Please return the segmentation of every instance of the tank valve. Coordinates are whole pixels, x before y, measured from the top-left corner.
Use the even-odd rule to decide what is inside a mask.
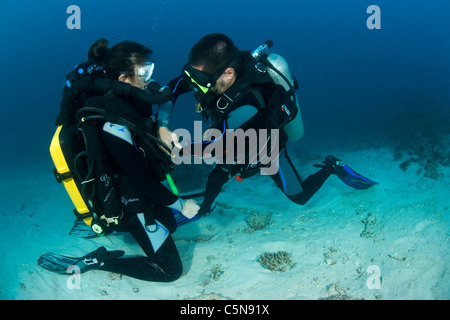
[[[252,52],[253,59],[254,58],[258,60],[262,55],[267,54],[265,55],[269,54],[269,47],[270,49],[273,45],[274,44],[272,40],[266,40],[263,45],[261,45]]]

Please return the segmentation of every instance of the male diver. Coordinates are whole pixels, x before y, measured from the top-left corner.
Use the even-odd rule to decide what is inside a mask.
[[[277,55],[268,55],[261,52],[274,44],[269,42],[253,52],[239,51],[230,38],[223,34],[215,33],[204,36],[193,46],[189,54],[189,61],[182,69],[182,75],[172,80],[169,84],[173,91],[172,100],[160,105],[158,116],[159,135],[163,141],[178,148],[182,148],[177,136],[168,129],[170,117],[176,100],[181,94],[194,90],[194,96],[203,109],[203,116],[212,120],[212,127],[225,132],[229,129],[280,129],[278,139],[279,153],[276,163],[278,169],[276,174],[270,176],[284,194],[295,203],[303,205],[318,191],[330,175],[335,174],[346,184],[357,189],[365,189],[377,183],[357,173],[342,161],[333,156],[327,156],[322,165],[316,165],[320,170],[302,180],[287,154],[286,142],[300,139],[303,134],[303,124],[295,93],[294,82],[283,59]],[[203,216],[208,214],[214,209],[212,206],[222,187],[231,177],[236,176],[242,178],[254,175],[264,165],[260,163],[253,164],[247,157],[246,162],[226,163],[217,164],[208,177],[203,201],[200,207],[199,215]],[[259,78],[269,76],[273,79],[269,81],[263,80]],[[265,59],[257,60],[258,55],[263,55]],[[226,139],[228,135],[224,134],[219,138]],[[296,115],[294,119],[287,116],[292,114]],[[278,64],[278,68],[269,68],[274,66]],[[291,99],[286,101],[286,95]],[[265,141],[269,146],[271,141]],[[260,144],[265,142],[258,139]],[[285,112],[280,115],[280,110]]]

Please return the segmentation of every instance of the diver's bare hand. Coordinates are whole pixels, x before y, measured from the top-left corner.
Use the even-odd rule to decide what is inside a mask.
[[[182,149],[182,147],[179,141],[178,135],[171,131],[166,127],[160,127],[158,130],[158,135],[161,140],[170,148],[168,149],[172,149],[172,144],[177,148]],[[164,151],[168,152],[167,150],[163,149]]]

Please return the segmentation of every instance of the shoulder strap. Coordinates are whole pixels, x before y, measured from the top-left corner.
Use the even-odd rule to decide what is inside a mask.
[[[101,214],[104,214],[108,216],[120,216],[121,208],[118,195],[117,184],[113,169],[109,159],[107,158],[96,127],[96,121],[89,121],[80,123],[79,129],[83,134],[85,146],[85,153],[89,154],[94,163],[89,165],[92,167],[87,172],[85,177],[79,177],[83,181],[82,192],[91,201],[96,196],[100,207],[97,206],[97,209],[101,209]],[[86,190],[89,186],[91,190],[90,194],[87,194]]]

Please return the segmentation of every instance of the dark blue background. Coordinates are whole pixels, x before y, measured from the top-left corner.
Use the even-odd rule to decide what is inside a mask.
[[[362,138],[371,143],[387,124],[392,126],[392,120],[400,117],[405,121],[417,121],[414,115],[420,111],[445,117],[450,116],[450,24],[448,20],[450,5],[449,0],[392,0],[294,1],[290,0],[262,1],[249,0],[208,1],[160,0],[150,1],[79,1],[0,1],[0,62],[2,77],[0,89],[1,105],[1,164],[5,166],[43,164],[51,168],[48,146],[55,129],[54,121],[59,108],[64,76],[75,64],[86,60],[89,46],[97,39],[103,37],[109,39],[111,45],[126,39],[140,42],[152,48],[156,65],[154,78],[163,84],[178,75],[192,45],[206,33],[221,32],[229,35],[240,49],[251,50],[267,39],[271,39],[276,43],[272,51],[279,53],[288,60],[292,74],[298,78],[300,85],[299,95],[306,129],[305,138],[295,145],[315,147],[324,150],[328,147],[347,147],[360,143]],[[183,97],[177,105],[173,126],[192,128],[192,119],[199,119],[193,110],[194,100],[190,97]],[[66,28],[67,7],[74,4],[81,8],[81,30],[70,30]],[[374,4],[381,8],[381,30],[370,30],[366,27],[367,7]]]

